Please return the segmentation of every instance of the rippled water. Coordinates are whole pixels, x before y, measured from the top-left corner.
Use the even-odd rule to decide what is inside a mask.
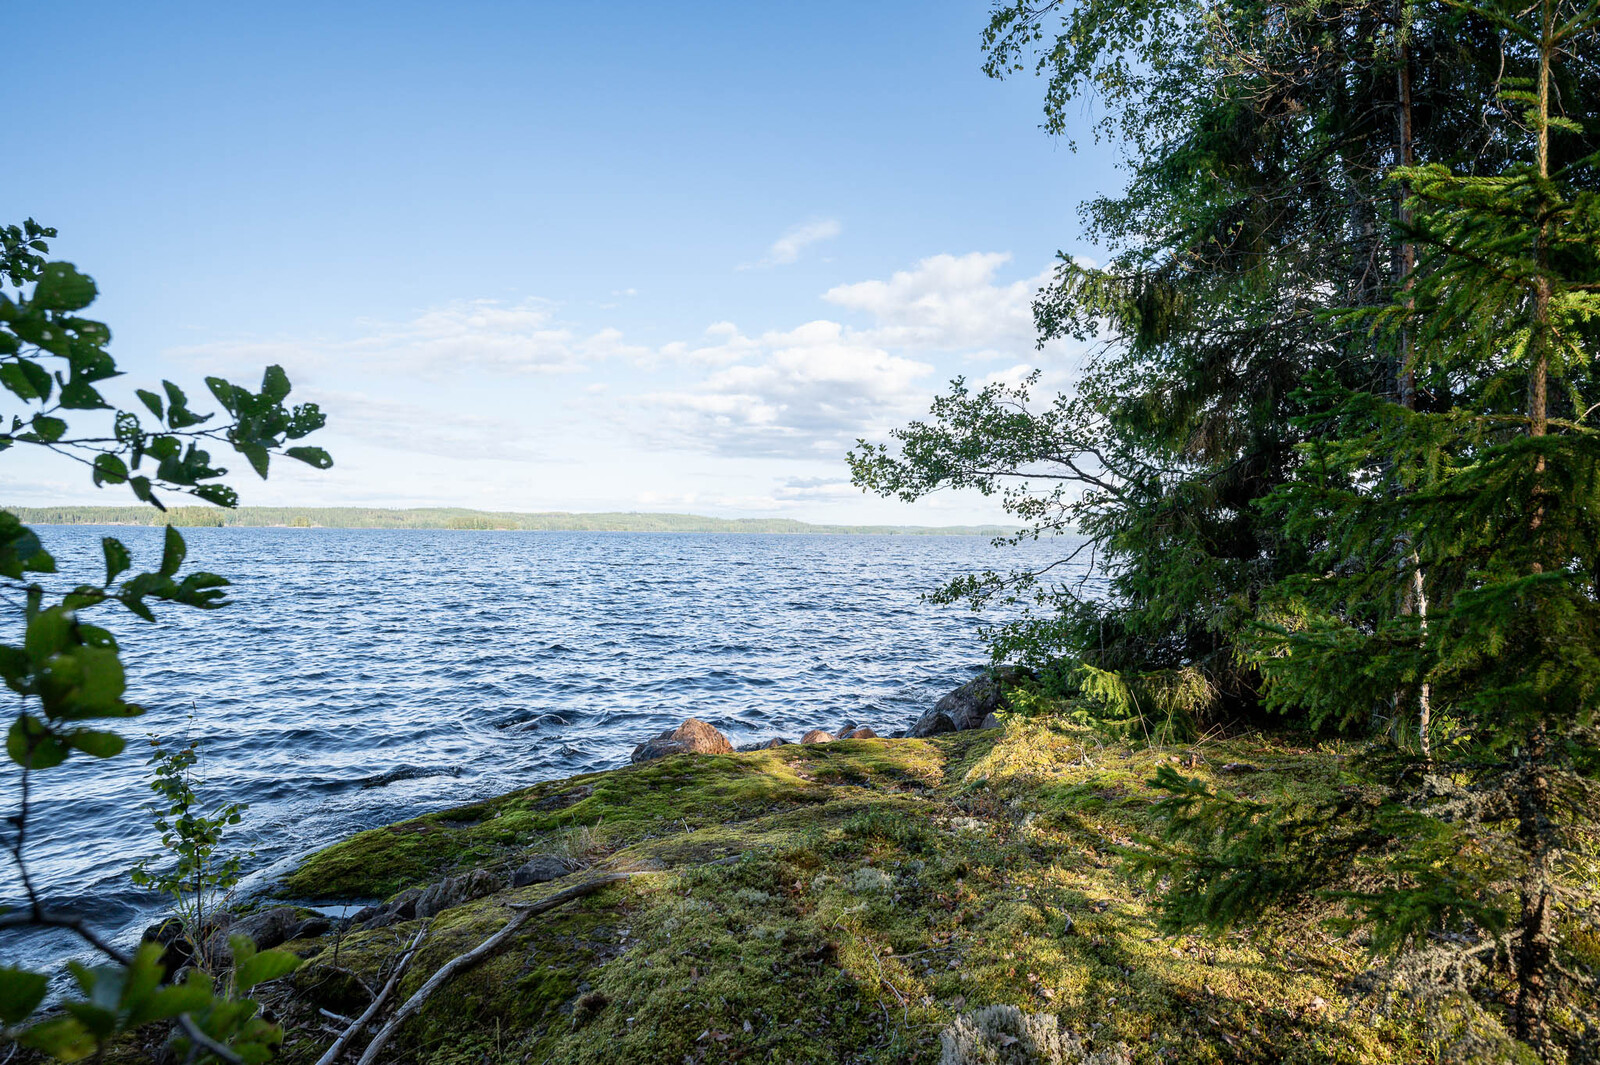
[[[920,603],[919,595],[956,574],[1015,562],[980,537],[698,535],[252,529],[186,529],[190,565],[232,578],[234,606],[213,613],[167,608],[153,627],[101,608],[124,645],[132,699],[149,708],[123,734],[181,736],[189,727],[204,743],[210,792],[251,804],[236,840],[255,851],[251,880],[258,885],[312,849],[364,828],[555,777],[619,765],[637,742],[692,715],[715,724],[736,743],[859,721],[884,732],[904,727],[943,693],[969,678],[985,659],[974,614]],[[145,816],[129,812],[149,799],[140,743],[110,763],[78,759],[36,778],[38,833],[29,842],[30,867],[52,904],[133,938],[160,905],[130,888],[126,871],[157,843]],[[62,527],[40,530],[71,582],[96,572],[101,535],[117,535],[150,567],[160,555],[159,529]],[[7,933],[0,940],[0,959],[39,965],[65,949],[59,937]],[[0,900],[16,900],[20,886],[9,867],[0,881]],[[0,809],[15,810],[15,795],[0,794]]]

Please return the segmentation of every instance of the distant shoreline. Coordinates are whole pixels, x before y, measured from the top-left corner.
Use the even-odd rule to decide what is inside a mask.
[[[209,527],[254,527],[404,530],[666,533],[876,535],[940,536],[961,535],[1006,536],[1016,529],[1001,525],[947,526],[824,525],[788,519],[722,519],[689,514],[637,512],[572,513],[568,512],[496,512],[449,508],[300,508],[244,507],[233,510],[202,506],[172,507],[164,514],[150,507],[49,506],[6,507],[27,525],[91,525]]]

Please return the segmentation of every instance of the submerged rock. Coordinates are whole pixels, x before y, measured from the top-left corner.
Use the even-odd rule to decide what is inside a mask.
[[[1025,668],[1008,666],[991,669],[944,696],[933,708],[922,715],[909,731],[909,736],[922,738],[948,732],[995,726],[987,724],[987,719],[1006,706],[1005,688],[1034,677],[1033,673]]]
[[[734,748],[724,735],[710,725],[691,717],[674,729],[668,730],[638,745],[630,757],[633,763],[640,763],[675,754],[726,754],[734,752]]]

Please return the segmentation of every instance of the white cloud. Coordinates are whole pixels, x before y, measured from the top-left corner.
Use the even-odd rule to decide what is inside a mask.
[[[792,226],[770,246],[765,256],[758,263],[741,265],[739,269],[791,264],[797,261],[803,250],[813,244],[836,237],[842,232],[842,225],[835,219],[824,219]]]
[[[1033,276],[1006,284],[995,283],[995,274],[1012,256],[1004,253],[973,253],[960,256],[942,254],[921,260],[912,270],[896,271],[889,280],[873,280],[836,286],[823,294],[824,299],[840,307],[869,314],[876,322],[867,335],[882,345],[939,350],[962,350],[981,355],[1016,355],[1033,349],[1037,335],[1032,316],[1032,299],[1053,274],[1050,267]]]
[[[925,402],[926,386],[919,383],[934,370],[930,365],[892,354],[853,335],[837,322],[815,321],[786,332],[771,332],[754,339],[732,332],[723,346],[753,356],[753,360],[717,368],[689,389],[652,393],[641,400],[659,418],[651,434],[676,446],[736,455],[839,456],[858,436],[878,434]]]
[[[843,499],[857,499],[863,492],[846,477],[813,477],[805,478],[791,477],[784,480],[773,492],[776,500],[785,503],[833,502]]]
[[[540,460],[549,458],[520,425],[505,420],[469,413],[447,412],[363,393],[309,390],[303,398],[319,405],[328,417],[328,432],[386,449],[477,461],[487,459]]]
[[[643,358],[649,349],[625,344],[620,331],[609,327],[585,334],[557,320],[553,306],[544,300],[528,300],[512,305],[488,299],[452,302],[423,312],[405,322],[389,323],[365,320],[355,323],[363,335],[343,340],[320,339],[288,341],[254,340],[223,342],[170,349],[167,355],[215,366],[256,368],[275,362],[302,373],[354,361],[369,363],[385,372],[408,371],[430,376],[467,367],[511,375],[542,375],[579,372],[594,363],[613,358]]]
[[[386,361],[426,371],[471,366],[508,373],[535,374],[574,372],[597,360],[644,351],[623,345],[620,331],[607,328],[583,337],[555,320],[553,309],[544,301],[528,301],[509,307],[491,299],[454,303],[428,311],[397,327],[388,327],[351,345],[351,349],[381,357]]]

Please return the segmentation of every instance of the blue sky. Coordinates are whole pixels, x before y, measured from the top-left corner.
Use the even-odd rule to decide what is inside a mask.
[[[1118,183],[1110,152],[1090,146],[1075,154],[1039,130],[1041,85],[1028,78],[996,83],[980,73],[984,3],[804,3],[106,4],[63,1],[7,11],[10,165],[0,184],[6,222],[32,216],[62,231],[54,251],[95,276],[129,387],[166,376],[197,391],[209,371],[254,381],[264,363],[282,362],[300,392],[329,411],[333,472],[277,470],[268,483],[238,479],[246,504],[457,505],[506,510],[662,510],[829,521],[957,522],[995,517],[987,501],[947,495],[913,506],[868,498],[847,485],[844,448],[919,413],[956,373],[979,379],[1038,364],[1066,383],[1079,352],[1033,349],[1027,301],[1057,251],[1096,256],[1080,239],[1077,203]],[[7,503],[115,501],[65,464],[8,457]]]

